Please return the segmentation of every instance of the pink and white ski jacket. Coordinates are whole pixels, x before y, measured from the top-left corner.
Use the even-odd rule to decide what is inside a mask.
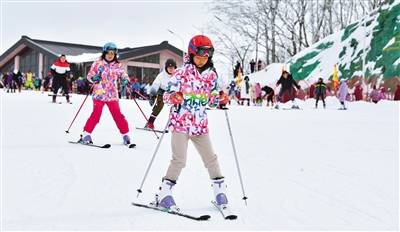
[[[182,92],[184,100],[182,104],[172,106],[170,112],[169,121],[170,119],[169,128],[172,132],[184,133],[193,136],[203,135],[208,133],[208,122],[206,110],[207,106],[214,107],[218,106],[219,98],[217,79],[217,73],[211,68],[207,69],[201,73],[197,69],[192,63],[187,63],[183,66],[175,71],[168,84],[167,90],[164,94],[164,101],[169,104],[173,104],[170,100],[171,95],[177,92]]]
[[[128,76],[121,64],[122,63],[112,62],[109,63],[104,60],[100,58],[93,63],[87,76],[87,79],[91,82],[93,82],[92,78],[95,76],[101,76],[101,81],[97,84],[95,84],[93,91],[93,96],[92,94],[93,99],[103,101],[118,101],[118,95],[117,82],[118,78],[128,79]]]

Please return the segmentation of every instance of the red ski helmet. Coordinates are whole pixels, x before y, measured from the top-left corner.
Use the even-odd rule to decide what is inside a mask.
[[[212,43],[210,39],[206,36],[202,35],[196,35],[190,40],[188,48],[188,53],[192,55],[199,56],[203,56],[212,57],[214,52],[214,48]]]

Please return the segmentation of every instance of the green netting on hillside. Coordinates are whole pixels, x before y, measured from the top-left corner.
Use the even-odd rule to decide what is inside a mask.
[[[378,19],[379,24],[374,28],[373,36],[373,40],[371,41],[370,48],[371,48],[366,57],[366,62],[371,61],[376,61],[376,64],[374,70],[368,70],[367,74],[380,69],[381,69],[383,73],[383,78],[389,78],[397,76],[400,76],[400,65],[393,65],[395,61],[400,58],[400,21],[399,17],[400,13],[400,4],[398,4],[389,11],[389,9],[381,10]],[[388,42],[395,37],[395,42],[387,48],[383,49],[388,43]]]
[[[341,72],[340,79],[348,79],[352,77],[353,77],[354,72],[361,70],[362,70],[362,59],[359,57],[351,61],[350,66],[349,68],[346,68],[347,65],[345,64],[340,64],[338,70],[339,68],[340,74]]]
[[[339,54],[339,58],[341,58],[346,54],[346,50],[347,48],[345,45],[342,49],[342,50]]]
[[[319,44],[316,48],[315,50],[296,60],[296,62],[292,64],[290,64],[290,73],[292,73],[294,79],[297,80],[302,80],[308,77],[311,72],[320,64],[320,61],[316,61],[311,64],[304,66],[308,61],[312,59],[320,53],[320,52],[333,46],[334,42],[330,41],[328,42]]]
[[[333,47],[331,46],[335,43],[331,41],[326,43],[322,43],[316,47],[318,48],[316,49],[323,50],[324,50],[328,48]]]
[[[357,29],[357,26],[358,22],[351,24],[346,27],[343,33],[341,40],[343,41],[347,39],[352,33],[353,32]]]
[[[350,43],[350,47],[353,48],[353,52],[351,56],[354,56],[354,54],[356,50],[359,43],[358,42],[356,39],[352,38]]]

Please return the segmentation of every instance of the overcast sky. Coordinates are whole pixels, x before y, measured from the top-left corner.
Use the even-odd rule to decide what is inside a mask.
[[[4,52],[20,39],[23,34],[35,39],[39,39],[64,42],[101,46],[108,42],[115,42],[119,48],[142,46],[160,43],[165,40],[177,47],[186,51],[190,38],[197,34],[201,34],[204,27],[213,19],[213,15],[209,12],[211,0],[198,0],[186,1],[182,0],[170,1],[166,0],[152,1],[143,1],[127,0],[121,1],[69,0],[55,1],[43,0],[39,1],[29,0],[1,0],[1,47],[0,53]],[[220,62],[221,58],[214,57],[218,72],[222,76],[226,76],[230,68]],[[168,32],[167,28],[182,37],[183,41],[176,36]],[[214,41],[212,36],[208,35]]]
[[[186,50],[189,39],[194,35],[202,33],[202,29],[212,16],[208,12],[209,1],[161,1],[137,1],[133,0],[117,1],[93,1],[89,0],[81,1],[26,1],[2,1],[1,21],[2,31],[1,36],[2,42],[1,53],[8,49],[24,35],[38,39],[87,44],[101,46],[105,43],[111,41],[116,43],[118,47],[134,47],[160,43],[164,40],[168,40],[172,44],[180,48],[184,46]],[[184,45],[180,39],[167,31],[168,28],[183,38]]]

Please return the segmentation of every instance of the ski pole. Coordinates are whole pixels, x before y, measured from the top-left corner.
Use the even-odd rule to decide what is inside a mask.
[[[74,117],[70,125],[66,131],[64,132],[69,133],[69,131],[75,120],[80,111],[88,97],[91,93],[94,87],[94,83],[92,86],[86,95],[86,96],[83,101],[79,109],[78,110],[78,111]]]
[[[143,111],[139,105],[136,100],[136,98],[133,98],[134,101],[144,117],[147,123],[148,123],[149,120],[148,119],[145,115]],[[157,134],[153,128],[150,128],[154,133],[158,140],[159,139],[161,138],[157,135]]]
[[[139,194],[142,193],[142,188],[146,179],[153,162],[157,153],[161,143],[165,134],[169,124],[169,120],[168,120],[162,134],[160,139],[159,140],[154,152],[151,159],[149,164],[146,170],[145,174],[143,178],[140,186],[138,190],[137,188],[138,195],[137,193],[137,197],[139,197]]]
[[[227,123],[230,136],[232,146],[234,154],[236,165],[240,181],[242,191],[243,195],[243,198],[242,198],[245,202],[246,207],[247,205],[247,201],[246,201],[248,198],[246,196],[243,183],[242,177],[240,169],[239,163],[235,146],[233,137],[232,132],[228,115],[227,110],[225,110],[225,115]]]

